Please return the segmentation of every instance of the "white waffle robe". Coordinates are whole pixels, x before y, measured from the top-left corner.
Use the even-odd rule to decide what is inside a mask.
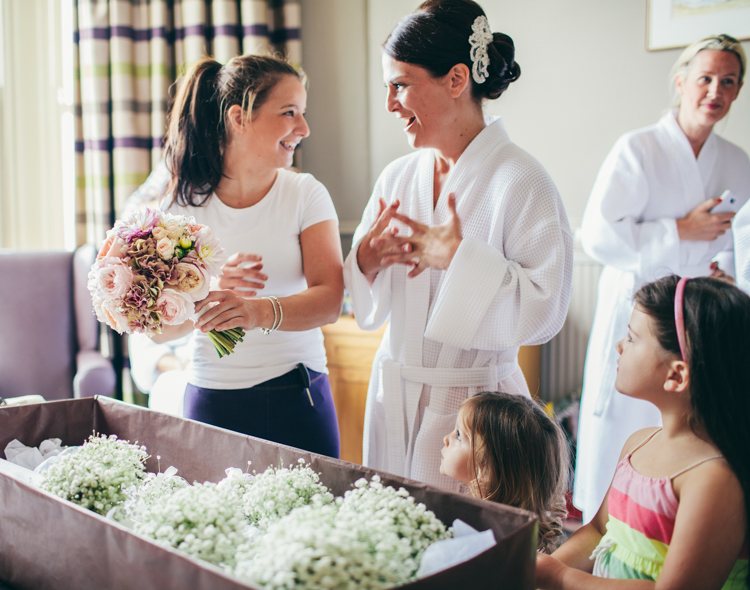
[[[438,473],[443,439],[454,427],[459,404],[471,394],[488,390],[530,395],[517,361],[518,346],[545,343],[559,331],[565,319],[571,292],[572,238],[564,207],[550,177],[537,161],[510,141],[500,118],[487,118],[488,125],[464,151],[446,181],[433,211],[434,150],[423,149],[394,161],[381,174],[354,238],[352,250],[345,263],[344,276],[359,326],[371,331],[390,321],[373,364],[365,416],[364,465],[450,489],[459,490],[459,483]],[[463,238],[448,271],[426,270],[416,278],[407,278],[408,266],[397,264],[379,273],[371,286],[359,269],[356,259],[358,245],[376,218],[380,196],[388,203],[398,199],[401,203],[399,211],[426,225],[444,224],[448,219],[447,195],[455,191]],[[409,231],[401,225],[402,236]]]
[[[750,295],[750,204],[745,204],[734,218],[732,223],[735,254],[736,270],[736,281],[738,286]]]
[[[727,274],[735,275],[732,235],[730,231],[713,241],[681,241],[675,223],[707,199],[718,197],[728,188],[744,203],[750,196],[750,161],[741,149],[713,133],[708,137],[697,159],[672,110],[656,124],[625,134],[618,140],[601,167],[583,217],[581,235],[584,252],[605,266],[600,278],[596,311],[587,352],[578,435],[574,504],[581,509],[586,523],[596,514],[613,477],[618,457],[627,438],[639,429],[660,424],[660,414],[654,405],[616,393],[615,388],[617,354],[614,344],[625,336],[633,306],[632,297],[639,286],[670,274],[697,277],[711,274],[710,264],[715,259]]]

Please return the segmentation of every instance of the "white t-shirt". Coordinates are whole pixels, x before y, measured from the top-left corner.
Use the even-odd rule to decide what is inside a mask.
[[[264,289],[258,291],[258,297],[273,295],[282,298],[302,292],[308,288],[303,270],[302,255],[299,237],[302,231],[320,222],[338,219],[328,190],[310,174],[298,174],[280,168],[276,181],[266,196],[254,206],[241,209],[230,208],[213,194],[203,207],[182,207],[173,203],[167,209],[172,213],[193,216],[198,223],[208,226],[228,255],[240,252],[262,255],[263,271],[268,277]],[[251,387],[284,374],[301,362],[313,371],[327,373],[322,331],[317,328],[304,331],[275,331],[265,336],[257,328],[247,332],[242,343],[237,344],[233,353],[220,359],[209,337],[198,330],[193,331],[193,348],[189,382],[199,387],[215,389],[239,389]]]

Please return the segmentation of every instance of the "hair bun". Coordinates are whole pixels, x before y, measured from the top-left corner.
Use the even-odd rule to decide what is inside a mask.
[[[511,83],[516,81],[521,76],[521,68],[515,60],[515,47],[512,38],[502,33],[493,33],[493,41],[488,47],[488,54],[490,58],[489,75],[485,83],[479,86],[485,98],[496,99],[504,92]]]
[[[457,64],[465,64],[472,74],[471,81],[471,96],[477,103],[484,99],[497,99],[510,84],[519,78],[521,71],[515,60],[515,49],[512,38],[502,33],[492,33],[490,42],[489,25],[483,9],[474,0],[425,0],[414,13],[401,19],[391,32],[383,45],[384,52],[392,59],[424,68],[435,78],[444,76]],[[481,74],[474,78],[474,69],[480,70]]]

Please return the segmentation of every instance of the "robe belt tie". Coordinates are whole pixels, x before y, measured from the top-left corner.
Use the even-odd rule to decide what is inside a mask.
[[[388,463],[388,471],[402,476],[409,477],[405,472],[407,447],[415,434],[417,414],[423,384],[436,388],[465,387],[487,387],[491,392],[495,390],[499,382],[507,378],[518,369],[517,361],[472,368],[431,368],[415,366],[405,366],[386,358],[382,364],[382,374],[383,400],[386,419],[386,439]]]

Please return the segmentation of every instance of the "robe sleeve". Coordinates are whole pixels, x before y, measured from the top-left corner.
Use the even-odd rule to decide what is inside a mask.
[[[663,274],[663,269],[676,270],[680,268],[680,242],[675,218],[664,217],[651,221],[641,221],[640,218],[650,198],[666,197],[651,194],[643,167],[643,152],[625,136],[618,141],[604,162],[596,180],[583,217],[581,231],[581,240],[584,251],[597,262],[645,277]]]
[[[734,278],[736,275],[735,261],[734,246],[733,241],[729,240],[728,245],[715,256],[714,259],[718,263],[719,269],[723,271],[728,275]]]
[[[371,331],[376,330],[388,320],[391,309],[391,267],[378,273],[372,286],[360,269],[357,262],[357,254],[359,246],[363,238],[376,219],[379,200],[383,193],[382,188],[382,182],[378,181],[363,214],[362,220],[354,233],[352,247],[344,263],[344,282],[351,298],[354,316],[360,328]]]
[[[425,337],[464,349],[500,350],[525,345],[540,344],[549,340],[561,329],[566,316],[572,288],[573,245],[569,224],[559,195],[549,176],[545,175],[521,183],[523,187],[511,187],[502,202],[498,226],[502,227],[502,244],[499,248],[481,239],[468,237],[463,239],[447,271],[427,325]]]

